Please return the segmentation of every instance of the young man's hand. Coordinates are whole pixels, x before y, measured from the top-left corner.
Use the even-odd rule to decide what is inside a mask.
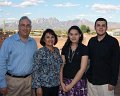
[[[114,90],[115,86],[108,84],[108,90],[110,91]]]

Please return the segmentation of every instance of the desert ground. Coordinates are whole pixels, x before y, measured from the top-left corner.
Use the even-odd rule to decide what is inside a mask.
[[[66,38],[64,37],[59,37],[58,40],[58,42],[55,46],[59,48],[60,50],[64,44],[66,40]],[[84,38],[83,42],[86,46],[88,42],[91,37],[96,36],[94,35],[84,34]],[[38,47],[39,49],[41,46],[39,42],[40,41],[40,37],[38,36],[34,36],[36,37],[32,37],[36,40]],[[119,42],[119,46],[120,44],[120,36],[116,36],[115,38],[117,38]]]

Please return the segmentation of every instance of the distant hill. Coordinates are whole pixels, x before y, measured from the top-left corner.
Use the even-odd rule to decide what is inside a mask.
[[[65,28],[65,30],[69,28],[71,27],[69,26],[76,25],[81,26],[79,25],[84,24],[88,26],[92,29],[94,29],[94,22],[92,22],[86,19],[78,19],[74,20],[62,21],[57,20],[59,19],[53,18],[47,18],[49,19],[42,18],[38,18],[34,20],[32,20],[32,28],[33,30],[46,29],[47,28],[60,29],[64,30]],[[10,22],[5,24],[5,28],[8,30],[16,30],[18,26],[18,21],[14,21],[16,22]],[[120,22],[108,22],[108,25],[109,29],[113,29],[120,28]],[[4,25],[0,25],[0,27],[2,26]]]

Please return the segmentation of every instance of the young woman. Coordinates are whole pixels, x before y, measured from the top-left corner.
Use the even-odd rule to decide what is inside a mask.
[[[59,96],[87,96],[87,91],[86,78],[85,73],[88,61],[88,50],[86,46],[82,44],[83,36],[82,32],[78,26],[72,26],[68,31],[68,38],[65,44],[62,49],[62,55],[63,63],[65,63],[61,65],[60,77],[61,87],[59,92]]]
[[[62,59],[59,52],[58,48],[54,47],[54,46],[57,42],[58,41],[57,36],[53,30],[52,29],[49,29],[45,30],[41,38],[40,43],[43,47],[38,50],[34,55],[34,61],[33,74],[32,76],[33,78],[32,82],[33,88],[36,88],[36,92],[37,96],[58,96],[58,92],[60,83],[60,78],[59,80],[60,74],[60,66],[62,63]]]

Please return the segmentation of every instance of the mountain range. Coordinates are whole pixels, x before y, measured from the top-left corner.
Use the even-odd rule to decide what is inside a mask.
[[[75,25],[79,26],[83,24],[90,27],[91,30],[95,29],[94,28],[94,22],[90,21],[86,19],[81,19],[71,20],[65,21],[61,21],[55,18],[47,18],[49,19],[43,18],[38,18],[33,20],[32,21],[32,29],[35,30],[39,30],[49,28],[57,29],[61,30],[65,30],[69,28],[73,25]],[[18,25],[18,21],[16,20],[17,21],[6,23],[5,22],[5,26],[6,30],[17,30]],[[108,22],[108,28],[111,29],[115,29],[120,28],[120,22]],[[0,27],[2,26],[4,25],[0,25]]]

